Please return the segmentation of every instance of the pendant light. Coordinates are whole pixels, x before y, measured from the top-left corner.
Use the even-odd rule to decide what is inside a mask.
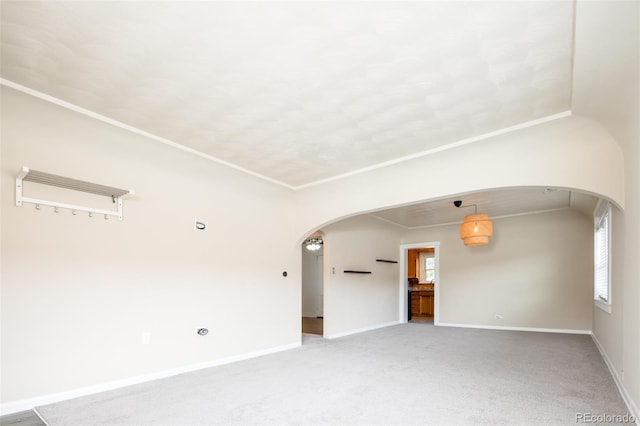
[[[307,239],[304,244],[307,250],[311,251],[315,251],[319,250],[322,246],[323,244],[323,240],[319,237],[313,237],[308,239]]]
[[[463,222],[460,227],[460,237],[466,246],[480,246],[488,244],[490,238],[493,234],[493,224],[489,219],[488,214],[477,214],[477,205],[473,204],[473,205],[462,206],[462,201],[458,201],[454,201],[454,205],[457,207],[474,207],[474,214],[466,215]]]

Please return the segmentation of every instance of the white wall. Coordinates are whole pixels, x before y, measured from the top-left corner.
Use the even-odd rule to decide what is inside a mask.
[[[291,191],[4,87],[2,91],[2,207],[2,361],[2,404],[156,372],[300,343],[300,245],[296,246],[287,226],[291,213]],[[15,177],[22,166],[136,191],[134,196],[125,201],[123,222],[62,211],[57,214],[47,206],[38,211],[31,205],[15,207]],[[209,222],[209,231],[199,233],[192,228],[196,218]],[[259,256],[252,256],[255,240],[268,244]],[[151,332],[151,345],[141,345],[142,331]],[[210,334],[203,338],[196,334],[197,327],[209,327]],[[256,333],[256,320],[260,322],[260,333]]]
[[[398,288],[399,264],[376,262],[377,259],[398,261],[398,250],[400,237],[403,232],[401,228],[391,225],[369,216],[363,215],[338,222],[321,229],[326,236],[324,249],[325,261],[324,281],[325,287],[324,336],[331,338],[398,322],[399,293]],[[356,274],[344,273],[344,270],[371,271],[371,274]]]
[[[608,314],[594,307],[594,334],[602,346],[616,378],[623,389],[624,396],[635,411],[635,416],[640,418],[640,320],[640,225],[640,122],[638,118],[640,114],[640,3],[636,1],[594,2],[579,0],[576,9],[576,43],[574,85],[574,112],[599,120],[617,140],[624,154],[625,188],[625,207],[623,211],[614,209],[612,224],[612,246],[613,268],[611,297],[612,303],[612,313]]]
[[[466,247],[460,239],[458,225],[429,228],[409,231],[402,239],[403,245],[429,241],[439,241],[439,324],[567,330],[586,332],[591,330],[592,272],[592,220],[572,210],[557,211],[494,220],[494,235],[487,246]],[[496,319],[495,314],[502,315],[504,319]]]

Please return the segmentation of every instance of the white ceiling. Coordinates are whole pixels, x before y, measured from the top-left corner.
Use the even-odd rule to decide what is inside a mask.
[[[294,188],[421,153],[451,143],[562,113],[571,108],[574,4],[570,1],[379,2],[375,1],[341,2],[49,2],[1,1],[1,75],[6,84],[26,87]]]
[[[411,229],[455,223],[461,223],[465,215],[471,214],[475,211],[473,207],[455,207],[453,201],[458,200],[463,201],[463,206],[477,205],[478,213],[487,213],[491,219],[566,209],[574,209],[590,217],[597,201],[595,196],[554,188],[530,187],[528,188],[514,188],[481,192],[457,196],[439,200],[416,204],[370,213],[374,217]]]

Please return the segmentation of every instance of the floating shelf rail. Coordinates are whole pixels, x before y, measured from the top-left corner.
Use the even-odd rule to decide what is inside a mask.
[[[364,271],[348,270],[344,270],[344,273],[362,274],[370,274],[373,272],[369,271]]]
[[[119,220],[123,220],[123,196],[134,193],[133,191],[116,188],[42,172],[23,167],[20,173],[16,179],[16,206],[22,206],[24,202],[36,204],[36,206],[43,205],[51,206],[57,209],[62,208],[69,209],[73,211],[82,211],[87,212],[91,215],[94,213],[105,215],[105,219],[109,216],[117,216]],[[99,209],[83,206],[26,197],[23,196],[23,181],[31,182],[99,195],[108,197],[112,199],[113,203],[117,204],[117,211]]]
[[[380,262],[387,263],[397,264],[399,262],[397,261],[390,260],[376,259],[376,262]]]

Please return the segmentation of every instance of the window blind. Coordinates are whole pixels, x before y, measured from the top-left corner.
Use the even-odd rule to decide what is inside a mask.
[[[421,283],[426,283],[434,281],[435,277],[435,267],[434,260],[435,262],[435,257],[434,253],[425,253],[423,252],[419,254],[419,265],[418,277]]]
[[[609,280],[610,250],[610,208],[606,208],[601,210],[599,215],[595,218],[594,251],[594,295],[596,299],[608,303],[610,298],[609,292],[610,286]]]

